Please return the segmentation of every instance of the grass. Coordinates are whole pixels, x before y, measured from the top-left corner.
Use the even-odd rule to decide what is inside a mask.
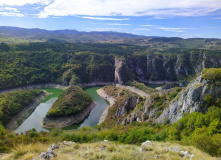
[[[38,157],[42,151],[43,152],[46,151],[48,147],[48,144],[34,143],[30,144],[27,145],[21,144],[16,147],[12,150],[10,154],[6,154],[1,157],[0,155],[0,159],[5,160],[30,160],[34,157]]]
[[[62,89],[52,88],[49,88],[45,89],[41,89],[47,91],[49,93],[51,93],[51,95],[49,95],[49,96],[45,98],[46,99],[41,102],[44,103],[50,99],[56,97],[57,97],[61,94],[63,90]]]
[[[194,147],[190,147],[182,146],[178,144],[175,144],[167,142],[166,143],[160,142],[152,142],[150,146],[146,147],[141,146],[142,150],[140,152],[140,146],[132,145],[118,144],[113,142],[107,141],[109,142],[101,142],[77,144],[65,145],[61,145],[59,149],[55,150],[55,154],[57,154],[57,157],[54,157],[53,160],[76,160],[74,159],[81,160],[96,160],[94,159],[101,160],[149,160],[156,159],[155,157],[156,155],[161,156],[157,159],[172,160],[183,160],[181,153],[177,153],[170,151],[166,153],[166,148],[171,147],[178,147],[184,150],[189,152],[194,155],[193,160],[212,160],[213,158],[207,154],[199,150]],[[19,147],[15,148],[11,153],[3,155],[0,159],[9,160],[15,159],[22,160],[20,159],[26,160],[31,159],[34,157],[39,157],[40,153],[46,151],[50,145],[46,144],[42,144],[36,143],[38,144],[23,145],[19,145]]]
[[[7,37],[0,37],[0,43],[5,42],[3,43],[16,44],[22,43],[37,42],[44,42],[45,40],[32,39],[28,39],[16,37],[9,36]]]

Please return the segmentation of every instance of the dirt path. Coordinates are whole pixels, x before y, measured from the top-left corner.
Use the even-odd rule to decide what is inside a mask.
[[[140,96],[145,97],[149,97],[149,94],[148,94],[143,91],[131,86],[127,86],[118,84],[116,84],[116,87],[124,89],[127,89],[131,92],[138,94]]]

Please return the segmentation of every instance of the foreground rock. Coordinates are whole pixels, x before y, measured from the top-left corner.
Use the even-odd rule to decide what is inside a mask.
[[[42,152],[39,156],[32,160],[41,160],[48,159],[46,160],[61,159],[83,159],[87,160],[98,159],[108,160],[113,159],[134,159],[147,160],[162,159],[169,160],[173,159],[180,160],[191,160],[195,159],[208,160],[213,160],[213,158],[197,149],[193,147],[187,147],[179,145],[176,145],[168,143],[156,142],[146,141],[141,144],[141,146],[117,144],[113,142],[107,140],[103,140],[105,141],[94,143],[89,143],[79,144],[74,142],[68,141],[64,141],[58,145],[52,144],[46,152]]]

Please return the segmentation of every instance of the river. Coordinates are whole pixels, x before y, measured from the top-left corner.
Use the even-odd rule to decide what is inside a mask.
[[[96,103],[96,105],[85,120],[78,124],[69,126],[64,128],[64,130],[77,129],[87,126],[91,126],[92,127],[98,124],[100,118],[103,112],[109,105],[108,101],[107,101],[98,95],[96,91],[98,89],[102,87],[91,87],[84,90]],[[33,128],[35,128],[37,132],[44,131],[48,131],[48,130],[42,127],[40,123],[52,105],[56,100],[58,98],[51,98],[53,99],[49,99],[47,102],[39,104],[31,115],[15,130],[15,133],[19,133],[24,132]]]

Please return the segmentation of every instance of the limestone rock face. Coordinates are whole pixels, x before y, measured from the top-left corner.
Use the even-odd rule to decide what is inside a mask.
[[[136,97],[132,97],[130,98],[127,100],[126,100],[124,104],[119,106],[117,110],[116,115],[118,117],[123,115],[129,111],[134,109],[136,107],[137,103],[137,98]]]
[[[123,83],[120,72],[119,73],[121,66],[122,68],[122,61],[116,58],[115,59],[115,82],[120,83],[118,84],[123,84]]]
[[[203,69],[208,68],[217,68],[221,66],[221,59],[219,59],[209,56],[204,53],[198,52],[200,53],[190,53],[180,54],[172,56],[154,55],[138,55],[130,56],[126,57],[125,63],[126,65],[123,69],[122,73],[127,73],[127,75],[129,70],[131,74],[137,79],[142,82],[156,84],[162,84],[174,81],[178,81],[180,79],[186,78],[190,75],[197,74],[195,73],[200,73]],[[124,84],[128,79],[123,76],[126,76],[122,74],[121,76],[121,80],[122,80]]]
[[[221,89],[218,85],[214,84],[210,81],[202,78],[202,72],[195,80],[188,85],[180,95],[178,95],[178,99],[175,98],[170,104],[168,108],[167,107],[156,121],[158,123],[164,123],[166,119],[170,121],[170,123],[176,122],[186,114],[188,114],[194,112],[200,112],[204,113],[206,112],[208,107],[209,107],[204,100],[205,95],[209,95],[208,94],[213,96],[214,100],[218,98],[221,93]]]

